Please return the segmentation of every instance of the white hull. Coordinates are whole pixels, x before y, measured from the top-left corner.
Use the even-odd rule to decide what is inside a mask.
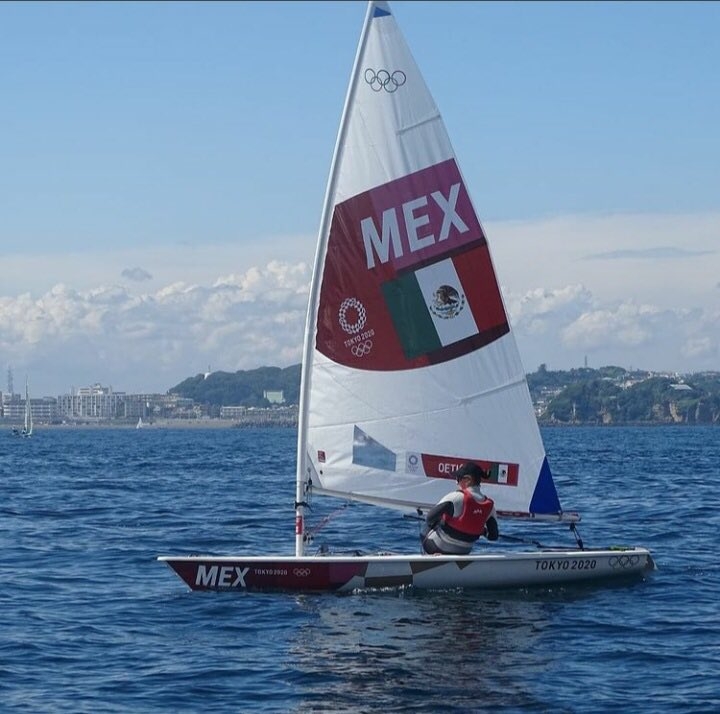
[[[464,556],[440,556],[384,554],[365,556],[241,556],[162,556],[157,559],[166,562],[192,590],[232,591],[237,590],[268,590],[313,592],[324,591],[347,592],[358,590],[409,587],[421,589],[447,589],[458,588],[481,589],[518,588],[611,579],[641,575],[656,568],[649,550],[639,548],[576,550],[541,550],[529,552],[511,552]]]

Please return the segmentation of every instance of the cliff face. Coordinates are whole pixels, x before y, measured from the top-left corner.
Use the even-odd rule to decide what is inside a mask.
[[[720,373],[678,376],[655,375],[651,373],[629,373],[617,368],[604,368],[600,370],[587,369],[556,373],[537,373],[527,376],[539,423],[558,424],[720,424]]]

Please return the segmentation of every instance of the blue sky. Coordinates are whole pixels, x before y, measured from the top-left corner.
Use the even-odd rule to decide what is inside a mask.
[[[98,381],[125,391],[162,391],[206,368],[232,370],[299,362],[307,284],[329,165],[366,5],[361,2],[213,2],[0,3],[0,341],[0,368],[12,365],[17,384],[27,372],[38,393],[53,395]],[[662,370],[720,369],[720,94],[719,61],[720,3],[394,2],[392,8],[441,111],[488,239],[526,368],[616,364]]]

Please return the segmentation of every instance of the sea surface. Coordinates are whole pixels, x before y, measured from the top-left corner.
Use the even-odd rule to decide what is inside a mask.
[[[545,428],[543,435],[563,506],[583,513],[580,531],[586,545],[635,544],[650,547],[659,569],[646,578],[631,583],[489,592],[382,592],[340,595],[193,593],[156,556],[162,554],[293,553],[295,429],[39,429],[30,440],[0,434],[0,712],[720,712],[720,427]],[[417,524],[390,511],[316,498],[310,523],[319,529],[313,546],[417,551]],[[500,523],[505,534],[570,545],[574,542],[567,527]]]

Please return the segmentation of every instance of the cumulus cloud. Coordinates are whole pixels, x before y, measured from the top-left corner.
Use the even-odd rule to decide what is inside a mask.
[[[582,314],[570,324],[563,328],[561,334],[563,341],[569,345],[576,345],[584,349],[591,349],[612,344],[624,347],[632,347],[643,344],[661,329],[663,322],[671,319],[671,313],[649,306],[626,303],[613,308],[606,308],[589,311]]]
[[[300,360],[310,270],[305,264],[288,265],[276,261],[263,268],[255,267],[245,273],[220,279],[210,287],[176,282],[151,293],[137,294],[123,286],[102,286],[84,291],[74,291],[61,283],[36,300],[27,293],[14,298],[0,298],[0,349],[7,363],[26,365],[39,389],[54,394],[98,381],[124,391],[165,391],[183,379],[203,370],[208,363],[228,371],[253,368],[263,364],[285,366]]]
[[[300,361],[313,246],[302,237],[254,242],[250,249],[244,244],[160,251],[150,246],[145,253],[4,257],[6,279],[0,287],[0,368],[10,363],[18,374],[30,374],[34,394],[56,394],[97,382],[130,392],[162,392],[190,376],[211,368],[231,371],[267,365],[286,366]],[[685,372],[720,369],[720,252],[715,250],[720,215],[682,216],[569,217],[528,222],[507,222],[486,227],[501,288],[525,368],[531,371],[544,362],[550,369],[610,365]],[[144,265],[136,269],[153,275],[153,290],[139,271],[119,285],[114,284],[117,265]],[[586,259],[590,256],[611,258],[612,263]]]
[[[539,335],[555,329],[558,323],[565,324],[575,319],[592,306],[593,302],[592,295],[588,289],[581,285],[572,285],[557,289],[536,288],[527,292],[521,296],[514,296],[510,294],[507,300],[507,306],[516,330],[533,335]]]
[[[515,333],[526,367],[531,370],[544,363],[553,369],[565,369],[585,365],[597,367],[612,364],[627,367],[634,366],[648,369],[687,372],[720,369],[720,313],[702,309],[667,309],[648,304],[637,303],[631,299],[613,304],[601,303],[583,286],[569,286],[558,290],[534,290],[520,297],[506,299]]]

